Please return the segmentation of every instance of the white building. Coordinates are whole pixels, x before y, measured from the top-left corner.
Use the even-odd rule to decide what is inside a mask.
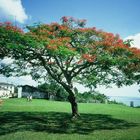
[[[49,93],[41,90],[35,87],[27,85],[22,85],[24,86],[18,86],[18,98],[26,98],[30,96],[34,97],[33,98],[48,99],[49,99]]]
[[[0,83],[0,98],[7,98],[12,97],[12,96],[14,93],[14,88],[15,88],[13,84],[4,83]]]

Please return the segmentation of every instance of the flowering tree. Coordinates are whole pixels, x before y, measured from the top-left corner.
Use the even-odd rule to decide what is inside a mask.
[[[72,115],[77,117],[78,113],[78,109],[77,104],[75,97],[74,86],[74,82],[80,83],[90,88],[95,87],[100,84],[106,86],[113,83],[119,86],[126,85],[130,85],[136,82],[139,83],[140,81],[140,49],[130,47],[130,40],[124,42],[120,39],[119,35],[114,35],[110,33],[99,30],[98,31],[95,27],[91,28],[84,28],[86,20],[78,20],[71,17],[61,17],[62,24],[55,23],[47,24],[41,24],[33,26],[27,26],[26,32],[21,31],[19,28],[15,27],[8,23],[0,25],[0,58],[5,56],[10,57],[15,61],[10,65],[10,70],[8,66],[2,69],[5,74],[13,73],[16,75],[23,75],[30,74],[32,77],[37,79],[42,78],[46,78],[48,75],[63,87],[69,94],[68,98],[71,104],[72,110]]]

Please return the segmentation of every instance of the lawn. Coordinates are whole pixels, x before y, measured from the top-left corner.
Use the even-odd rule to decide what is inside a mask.
[[[78,119],[71,119],[71,113],[70,104],[66,102],[58,102],[39,99],[35,99],[31,102],[29,102],[25,99],[5,99],[2,105],[0,105],[0,140],[140,140],[140,108],[132,108],[125,106],[121,105],[107,104],[81,103],[79,105],[79,111],[81,115]]]

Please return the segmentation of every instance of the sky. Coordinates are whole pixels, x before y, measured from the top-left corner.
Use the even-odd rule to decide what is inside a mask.
[[[46,23],[56,22],[60,22],[60,18],[63,16],[70,16],[81,19],[87,19],[87,27],[97,27],[97,29],[101,29],[105,31],[115,33],[113,34],[118,34],[124,39],[130,39],[130,38],[134,39],[133,46],[140,48],[140,15],[139,17],[140,10],[139,5],[140,7],[140,0],[0,0],[0,21],[9,20],[7,21],[12,21],[17,24],[23,27],[28,24],[33,24],[37,22]],[[107,95],[118,96],[140,96],[140,94],[138,91],[138,86],[134,85],[130,87],[119,88],[115,87],[111,89],[106,89],[100,86],[98,90]],[[30,77],[22,77],[18,79],[13,78],[9,79],[1,76],[0,81],[4,81],[11,82],[26,84],[28,83],[32,85],[37,85]],[[85,88],[78,86],[82,92]]]

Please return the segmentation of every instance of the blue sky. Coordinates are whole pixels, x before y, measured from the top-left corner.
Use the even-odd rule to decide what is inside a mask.
[[[26,24],[32,24],[36,22],[50,23],[53,22],[60,22],[60,18],[63,16],[72,16],[76,18],[83,19],[87,19],[87,26],[92,27],[96,27],[105,31],[114,33],[118,33],[123,38],[134,38],[134,45],[140,48],[140,0],[0,0],[0,21],[4,20],[8,20],[15,21],[22,26]],[[106,89],[100,86],[99,90],[107,95],[132,96],[140,96],[140,93],[138,93],[138,86],[135,85],[130,87],[126,87],[119,89],[115,87],[112,89]],[[4,77],[0,77],[0,81],[6,81],[11,82],[15,81],[15,83],[27,83],[34,84],[36,83],[30,79],[32,78],[27,77],[19,79],[13,79],[15,78],[7,79]],[[83,87],[79,87],[83,90]]]
[[[140,10],[139,5],[140,7],[140,0],[22,0],[23,6],[24,7],[27,14],[31,16],[31,19],[27,21],[31,23],[37,21],[39,21],[47,23],[52,22],[58,21],[59,22],[61,17],[64,16],[72,16],[76,18],[82,18],[87,19],[87,26],[94,26],[100,29],[102,29],[109,32],[118,33],[123,37],[126,37],[133,34],[140,32],[140,26],[139,28],[140,22],[140,15],[139,17]]]

